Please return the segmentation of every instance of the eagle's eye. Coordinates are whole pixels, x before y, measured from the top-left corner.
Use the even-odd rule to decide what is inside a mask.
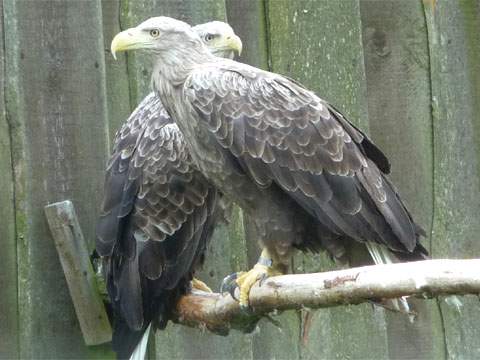
[[[153,37],[157,37],[161,34],[160,33],[158,29],[154,29],[150,30],[150,35]]]
[[[206,39],[204,40],[208,42],[214,39],[214,35],[209,33],[210,34],[206,34],[204,38]]]

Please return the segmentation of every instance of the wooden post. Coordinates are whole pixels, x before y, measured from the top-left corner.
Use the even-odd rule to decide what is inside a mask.
[[[2,245],[2,260],[0,264],[0,283],[2,287],[0,301],[0,346],[0,358],[19,358],[18,339],[19,334],[17,305],[18,301],[17,281],[18,281],[16,253],[15,217],[14,190],[14,169],[12,162],[11,125],[8,120],[6,113],[5,98],[6,86],[4,62],[5,57],[4,44],[4,37],[0,35],[0,184],[3,184],[0,188],[0,217],[2,220],[0,227],[0,237]],[[4,30],[3,22],[4,24],[3,16],[0,16],[0,32]],[[0,14],[3,14],[3,2],[0,0]]]
[[[480,210],[480,136],[480,45],[480,3],[475,0],[464,0],[460,1],[423,1],[428,32],[430,80],[432,105],[433,189],[433,214],[432,233],[434,237],[431,247],[432,255],[436,257],[465,258],[477,256],[480,252],[480,243],[477,239],[480,229],[478,218]],[[471,297],[460,311],[443,299],[439,299],[439,306],[442,316],[442,325],[445,341],[445,352],[449,358],[475,359],[480,357],[480,347],[478,341],[480,334],[480,315],[478,299]]]
[[[89,257],[89,253],[72,202],[68,200],[45,206],[45,213],[65,275],[85,343],[89,345],[96,345],[110,341],[112,336],[112,330],[103,304],[100,295],[97,290],[95,275]]]
[[[377,0],[362,0],[360,3],[364,46],[370,137],[385,153],[392,165],[390,177],[417,223],[423,227],[428,236],[420,241],[430,251],[436,238],[431,237],[433,214],[433,164],[432,101],[430,87],[429,55],[427,29],[421,1],[413,0],[406,0],[399,2],[389,1],[379,6]],[[412,300],[410,305],[419,315],[415,322],[410,322],[408,318],[397,313],[389,312],[385,313],[388,354],[390,358],[418,358],[425,359],[446,357],[441,314],[436,300],[424,301]]]
[[[294,78],[337,107],[352,122],[368,134],[368,115],[366,91],[366,79],[363,61],[363,50],[361,33],[360,0],[331,1],[327,0],[309,1],[269,0],[267,4],[269,43],[271,70]],[[319,311],[304,310],[302,315],[299,314],[300,324],[296,325],[297,333],[291,332],[295,339],[289,347],[292,352],[285,357],[307,360],[322,358],[371,358],[373,353],[378,360],[388,358],[388,352],[385,316],[383,309],[374,308],[368,304],[358,306],[335,308]],[[303,273],[309,273],[334,269],[336,265],[324,254],[300,254],[293,259],[293,271]],[[305,342],[305,346],[296,346],[300,338],[305,338],[308,332],[308,338],[317,340]],[[355,260],[360,263],[362,256],[361,251],[354,250]],[[269,357],[269,353],[265,352],[258,357],[264,358]],[[268,352],[273,352],[276,348],[270,348]],[[289,339],[281,339],[285,343]],[[362,259],[368,261],[369,257]]]

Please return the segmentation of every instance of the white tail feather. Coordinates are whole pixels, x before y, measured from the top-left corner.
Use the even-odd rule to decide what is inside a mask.
[[[151,322],[145,331],[145,332],[139,343],[137,345],[130,358],[130,360],[145,360],[147,348],[148,341],[151,329]]]
[[[444,301],[449,305],[453,307],[456,311],[460,313],[462,309],[463,305],[463,304],[459,297],[454,295],[453,295],[445,298]]]
[[[376,264],[391,264],[395,262],[393,257],[389,250],[383,246],[375,243],[367,242],[366,244],[367,248],[375,263]],[[402,312],[409,313],[411,312],[410,307],[406,298],[407,297],[403,297],[396,299],[390,299],[391,303],[396,310]],[[414,317],[410,317],[410,321],[412,321]]]

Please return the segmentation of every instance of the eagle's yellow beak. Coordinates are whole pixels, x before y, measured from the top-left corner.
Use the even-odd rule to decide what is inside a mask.
[[[136,28],[130,28],[117,34],[113,39],[111,43],[111,51],[112,55],[116,60],[116,53],[121,51],[125,51],[143,48],[150,42],[148,35],[144,34]]]
[[[151,39],[148,33],[142,31],[136,28],[131,28],[118,33],[113,39],[111,45],[111,53],[116,60],[116,54],[121,51],[125,51],[137,49],[148,48],[152,43]],[[242,49],[242,41],[237,35],[233,34],[226,37],[225,41],[222,45],[231,50],[238,53],[238,55],[241,55]]]
[[[236,52],[237,52],[238,56],[240,56],[242,51],[243,46],[242,43],[241,39],[236,35],[233,34],[233,35],[227,37],[226,42],[226,46]]]

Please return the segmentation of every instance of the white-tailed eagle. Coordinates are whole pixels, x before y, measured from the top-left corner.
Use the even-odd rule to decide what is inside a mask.
[[[249,290],[254,283],[263,277],[285,272],[294,248],[316,251],[324,248],[336,259],[345,257],[350,244],[357,243],[368,248],[377,263],[396,258],[403,260],[421,259],[428,253],[418,240],[423,232],[413,219],[396,190],[386,176],[390,167],[387,158],[364,133],[353,125],[333,106],[297,82],[284,76],[233,61],[212,56],[194,30],[186,23],[166,17],[156,17],[118,34],[112,42],[112,52],[140,49],[148,51],[154,59],[152,81],[154,89],[183,134],[194,163],[198,169],[218,191],[241,206],[255,225],[263,251],[258,263],[250,271],[240,274],[236,281],[240,291],[239,301],[242,306],[247,307]]]
[[[188,290],[195,270],[201,264],[216,215],[218,192],[194,166],[182,133],[168,114],[157,95],[152,92],[138,106],[116,135],[113,150],[107,167],[102,207],[97,229],[96,250],[103,258],[108,291],[113,309],[114,321],[113,346],[120,358],[129,357],[136,345],[151,322],[157,327],[164,328],[179,296]],[[195,33],[215,56],[233,57],[234,52],[240,52],[242,44],[228,24],[216,21],[194,27]],[[193,286],[202,287],[202,283],[194,279]]]

